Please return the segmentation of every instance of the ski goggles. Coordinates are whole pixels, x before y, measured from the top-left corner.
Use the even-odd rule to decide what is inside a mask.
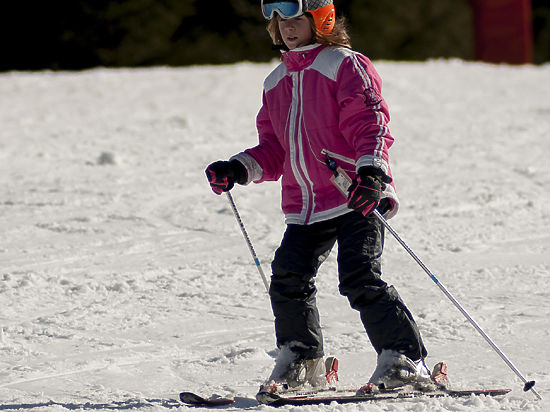
[[[284,19],[288,19],[297,17],[303,14],[302,5],[302,0],[296,0],[295,1],[289,0],[261,0],[261,5],[262,13],[265,19],[270,20],[274,17],[274,13],[278,13],[280,17]]]

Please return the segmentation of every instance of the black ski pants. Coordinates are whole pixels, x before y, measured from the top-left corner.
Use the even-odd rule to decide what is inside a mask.
[[[301,357],[308,359],[323,356],[323,341],[318,310],[316,304],[316,288],[314,280],[320,265],[327,257],[336,241],[338,245],[339,292],[348,298],[351,307],[359,311],[361,319],[370,340],[377,353],[385,349],[396,350],[415,361],[428,355],[414,319],[395,289],[381,279],[381,260],[384,238],[384,227],[375,216],[364,217],[355,211],[336,218],[309,225],[289,224],[272,263],[270,294],[272,307],[275,317],[275,328],[278,347],[287,345]]]

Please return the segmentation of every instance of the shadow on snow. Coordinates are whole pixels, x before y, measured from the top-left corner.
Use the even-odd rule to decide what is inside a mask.
[[[45,402],[27,403],[0,404],[0,410],[32,410],[30,409],[52,406],[59,406],[69,410],[126,410],[156,406],[171,409],[179,408],[185,405],[174,399],[129,399],[131,400],[108,402],[110,403],[94,403],[90,402],[82,403],[58,402],[50,400]],[[258,406],[257,400],[241,397],[235,397],[235,403],[229,405],[219,406],[214,409],[223,409],[229,407],[246,408]]]
[[[106,403],[93,403],[89,402],[83,403],[68,403],[52,401],[31,403],[5,404],[0,404],[0,410],[21,410],[52,406],[60,406],[69,410],[123,410],[154,406],[161,406],[169,409],[181,407],[183,404],[176,400],[150,399],[133,399],[135,400],[117,401]]]

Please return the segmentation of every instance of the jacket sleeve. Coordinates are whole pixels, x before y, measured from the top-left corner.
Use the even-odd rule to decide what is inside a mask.
[[[388,150],[393,143],[393,139],[388,128],[389,114],[387,105],[381,95],[381,80],[369,59],[357,52],[345,58],[339,69],[337,81],[338,85],[337,98],[340,109],[339,125],[344,137],[355,150],[356,154],[356,169],[365,166],[374,166],[383,170],[386,174],[390,174],[388,163]]]
[[[263,99],[263,104],[257,116],[256,121],[257,129],[259,137],[259,144],[231,158],[241,161],[247,169],[248,175],[248,183],[252,181],[256,183],[260,183],[264,181],[276,181],[282,176],[285,152],[280,144],[275,132],[270,118],[264,90]]]

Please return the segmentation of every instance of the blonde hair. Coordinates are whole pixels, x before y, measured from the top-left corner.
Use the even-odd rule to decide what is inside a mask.
[[[351,40],[347,30],[345,18],[341,17],[337,18],[333,29],[330,34],[325,34],[318,31],[314,23],[313,17],[307,12],[305,14],[309,21],[312,31],[314,42],[330,46],[338,46],[351,48]],[[281,35],[278,24],[280,17],[277,13],[270,21],[267,26],[267,30],[270,36],[272,41],[275,46],[284,46],[284,42]]]

